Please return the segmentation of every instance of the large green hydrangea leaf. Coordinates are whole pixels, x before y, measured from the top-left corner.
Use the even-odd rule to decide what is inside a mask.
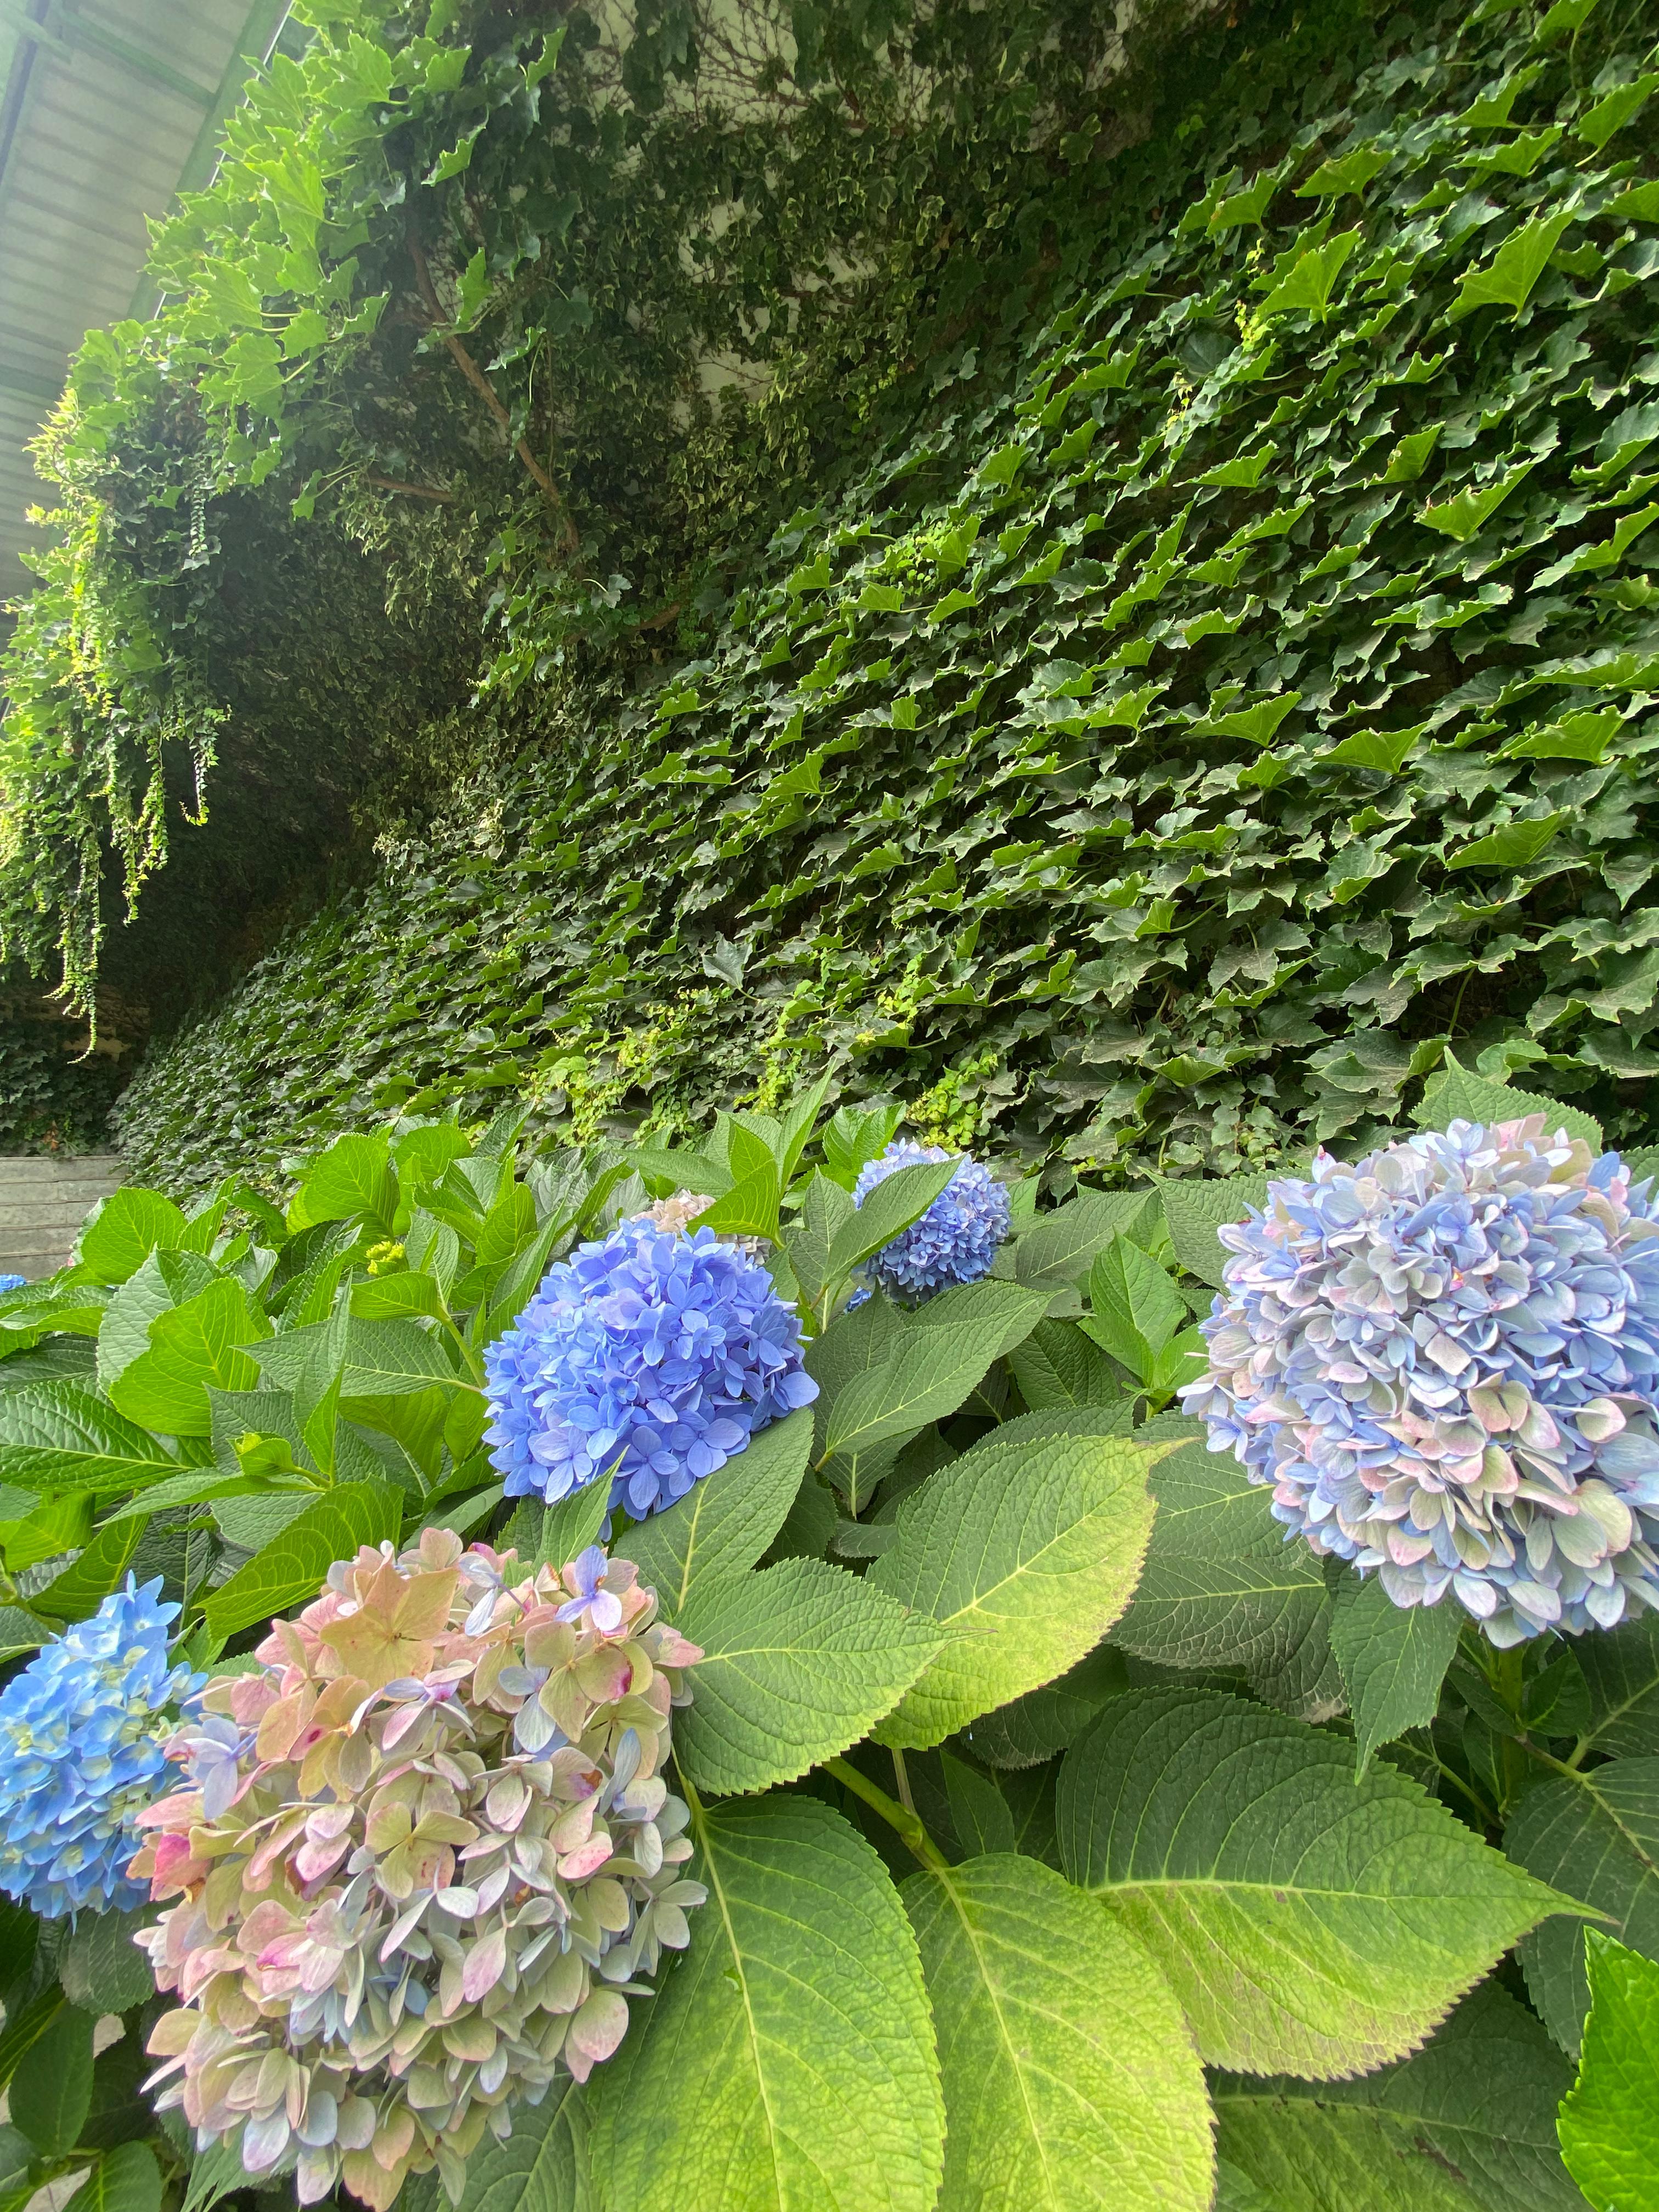
[[[801,1796],[715,1808],[695,1819],[698,1855],[690,1871],[709,1887],[708,1905],[692,1915],[691,1946],[649,2006],[641,2008],[617,2055],[594,2079],[593,2170],[603,2178],[608,2212],[933,2212],[943,2169],[944,2114],[933,2031],[915,1938],[897,1894],[873,1850],[829,1806]]]
[[[900,1747],[928,1747],[981,1715],[1062,1675],[1096,1644],[1121,1613],[1139,1571],[1154,1510],[1146,1480],[1156,1449],[1105,1433],[1109,1418],[1081,1408],[1076,1414],[1042,1414],[1009,1423],[935,1474],[899,1510],[897,1540],[872,1565],[867,1583],[937,1621],[950,1639],[878,1732],[880,1740]]]
[[[1582,1638],[1574,1653],[1589,1692],[1591,1703],[1586,1746],[1605,1754],[1659,1754],[1659,1613],[1649,1612],[1623,1623],[1607,1634]]]
[[[511,2136],[501,2143],[487,2136],[467,2161],[465,2191],[457,2212],[597,2212],[598,2202],[587,2158],[588,2127],[580,2091],[569,2076],[560,2076],[538,2106],[515,2109]],[[422,2193],[417,2182],[410,2196],[423,2197],[415,2212],[438,2212],[447,2201],[435,2185]]]
[[[672,1620],[696,1583],[721,1573],[738,1573],[757,1563],[781,1528],[800,1487],[813,1435],[813,1413],[805,1407],[761,1431],[721,1468],[702,1480],[678,1503],[623,1531],[611,1547],[612,1555],[632,1559],[639,1565],[641,1580],[656,1589],[664,1615]]]
[[[939,2038],[948,2123],[942,2212],[1207,2212],[1212,2184],[1210,2109],[1192,2036],[1172,1992],[1138,1938],[1050,1868],[1012,1854],[983,1857],[909,1880],[902,1894],[916,1929]]]
[[[722,1576],[696,1585],[675,1626],[705,1652],[693,1675],[694,1703],[675,1723],[676,1757],[696,1787],[720,1794],[757,1792],[796,1778],[864,1737],[909,1687],[942,1645],[937,1626],[842,1569],[807,1559],[787,1559],[758,1573]]]
[[[1231,1455],[1209,1453],[1199,1423],[1182,1422],[1178,1431],[1186,1440],[1153,1468],[1150,1480],[1158,1508],[1143,1574],[1129,1607],[1113,1632],[1113,1643],[1139,1657],[1183,1668],[1239,1668],[1261,1688],[1293,1666],[1305,1645],[1319,1635],[1328,1598],[1320,1564],[1304,1542],[1286,1542],[1284,1528],[1271,1517],[1269,1496]]]
[[[1132,1693],[1109,1700],[1092,1729],[1067,1756],[1060,1780],[1056,1826],[1065,1869],[1140,1935],[1182,1999],[1206,2060],[1249,2072],[1291,2072],[1316,2079],[1365,2071],[1407,2051],[1519,1936],[1571,1902],[1482,1843],[1407,1778],[1381,1765],[1357,1782],[1347,1744],[1222,1692],[1175,1690]]]
[[[1569,1892],[1608,1917],[1604,1924],[1632,1948],[1659,1960],[1659,1757],[1615,1759],[1587,1772],[1551,1777],[1528,1792],[1507,1823],[1504,1842],[1510,1855],[1539,1878]],[[1589,1996],[1582,1928],[1565,1920],[1548,1923],[1528,1936],[1521,1952],[1529,1991],[1544,2020],[1564,2049],[1576,2055]]]
[[[1595,2212],[1659,2212],[1659,1966],[1595,1930],[1587,1938],[1592,2006],[1584,2030],[1583,2059],[1577,2081],[1559,2114],[1559,2134],[1566,2165]]]
[[[1219,2075],[1212,2084],[1224,2179],[1219,2205],[1231,2212],[1571,2212],[1581,2200],[1559,2158],[1554,2131],[1555,2108],[1569,2076],[1566,2064],[1532,2014],[1497,1985],[1487,1982],[1467,1997],[1423,2048],[1396,2064],[1348,2081]]]

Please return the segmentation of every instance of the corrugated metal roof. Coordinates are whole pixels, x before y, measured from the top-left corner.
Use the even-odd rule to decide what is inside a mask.
[[[161,214],[179,189],[198,188],[210,179],[222,124],[251,75],[270,54],[287,13],[287,0],[0,0],[0,603],[27,588],[31,580],[18,556],[32,535],[24,516],[44,494],[24,447],[60,393],[68,362],[87,330],[151,309],[154,296],[139,290],[150,216]]]

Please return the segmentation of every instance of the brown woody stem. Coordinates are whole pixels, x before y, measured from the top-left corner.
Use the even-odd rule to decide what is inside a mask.
[[[536,459],[525,439],[513,437],[511,416],[481,368],[449,325],[434,285],[428,261],[411,223],[406,237],[419,290],[433,326],[464,375],[479,395],[513,450],[560,517],[562,534],[567,552],[574,552],[580,540],[553,478]]]
[[[448,490],[420,485],[389,477],[373,471],[364,471],[363,480],[374,488],[446,503],[453,501],[455,494]]]

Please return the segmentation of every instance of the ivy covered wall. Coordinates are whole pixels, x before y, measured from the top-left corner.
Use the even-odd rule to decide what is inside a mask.
[[[613,1118],[674,1127],[715,1098],[775,1094],[799,1061],[830,1054],[849,1091],[902,1091],[935,1132],[1109,1170],[1250,1164],[1340,1133],[1355,1143],[1401,1115],[1445,1048],[1594,1108],[1614,1139],[1650,1137],[1659,908],[1651,903],[1659,640],[1647,572],[1659,451],[1659,174],[1642,11],[1605,0],[1489,0],[1478,9],[1255,10],[1221,47],[1226,71],[1200,100],[1176,82],[1145,143],[1115,155],[1093,218],[1048,238],[1046,290],[1003,295],[1001,319],[929,361],[929,398],[849,479],[775,532],[710,643],[667,672],[586,661],[577,680],[537,688],[535,605],[484,691],[504,754],[434,831],[388,844],[376,880],[325,911],[140,1074],[125,1105],[125,1139],[143,1172],[195,1182],[379,1112],[526,1085],[547,1121],[588,1134]]]
[[[0,952],[88,1004],[100,968],[167,1018],[192,985],[217,983],[247,955],[246,918],[316,890],[390,819],[409,819],[457,762],[452,727],[434,756],[430,733],[481,687],[502,705],[528,688],[529,720],[599,669],[676,657],[708,643],[757,542],[849,455],[864,459],[884,410],[914,415],[905,380],[983,325],[994,331],[1109,181],[1102,155],[1139,125],[1142,76],[1091,0],[891,0],[823,9],[770,0],[645,0],[578,7],[538,0],[301,0],[312,39],[233,117],[218,176],[161,228],[152,257],[158,315],[90,334],[40,448],[58,532],[0,667]],[[1203,0],[1158,0],[1136,10],[1139,46],[1159,52]]]

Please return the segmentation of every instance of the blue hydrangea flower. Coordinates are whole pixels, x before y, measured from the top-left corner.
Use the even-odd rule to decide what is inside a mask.
[[[637,1517],[669,1505],[746,1446],[752,1433],[817,1397],[817,1386],[802,1365],[799,1322],[793,1307],[779,1297],[769,1272],[708,1229],[668,1233],[641,1215],[550,1267],[532,1302],[486,1353],[487,1395],[493,1421],[484,1433],[507,1493],[558,1500],[603,1475],[611,1477],[611,1501]]]
[[[127,1879],[126,1869],[141,1845],[137,1818],[167,1787],[164,1747],[175,1726],[168,1711],[204,1679],[168,1662],[168,1627],[180,1608],[159,1601],[160,1577],[140,1589],[130,1575],[125,1588],[109,1595],[94,1615],[48,1644],[0,1693],[0,1889],[50,1919],[84,1910],[130,1909],[146,1900],[148,1886]]]
[[[0,1274],[0,1296],[3,1296],[26,1286],[27,1279],[21,1273],[7,1273]]]
[[[1610,1153],[1597,1157],[1538,1116],[1486,1127],[1464,1122],[1382,1149],[1350,1167],[1320,1152],[1307,1180],[1273,1183],[1266,1206],[1219,1235],[1231,1254],[1206,1334],[1210,1371],[1182,1392],[1186,1409],[1207,1421],[1211,1449],[1233,1451],[1256,1482],[1273,1486],[1273,1515],[1320,1552],[1376,1571],[1396,1605],[1437,1604],[1449,1591],[1501,1646],[1556,1628],[1576,1633],[1659,1603],[1659,1200]]]
[[[964,1155],[950,1183],[918,1220],[875,1254],[868,1270],[890,1295],[914,1300],[926,1297],[947,1286],[976,1281],[988,1273],[1010,1228],[1011,1209],[1007,1190],[970,1156]],[[860,1206],[872,1189],[899,1169],[929,1163],[942,1163],[954,1157],[945,1150],[898,1139],[860,1170],[854,1190],[854,1203]]]

